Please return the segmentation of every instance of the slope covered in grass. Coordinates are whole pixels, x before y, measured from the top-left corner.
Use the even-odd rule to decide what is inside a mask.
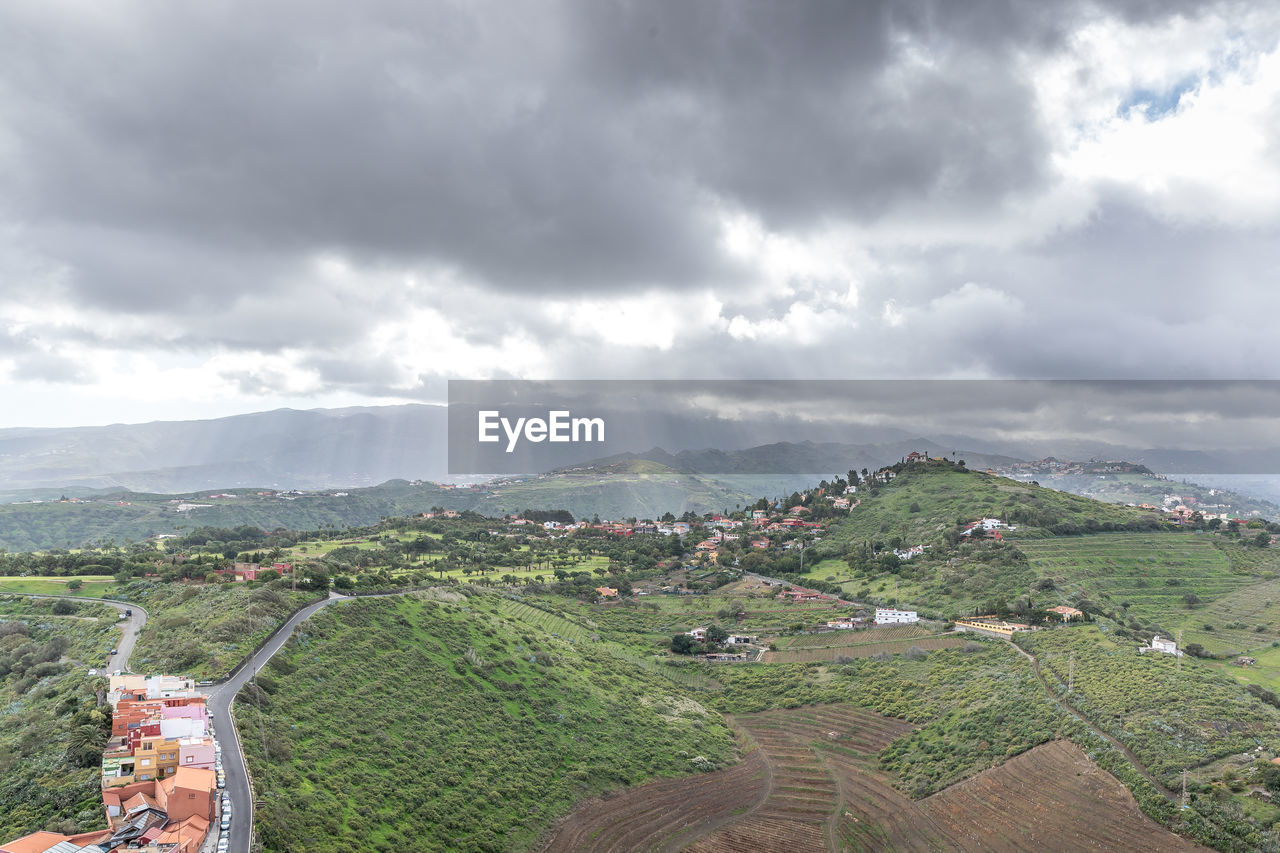
[[[850,511],[848,518],[833,526],[828,540],[822,547],[823,553],[836,553],[856,543],[900,537],[906,544],[921,544],[936,540],[958,523],[994,516],[1017,526],[1021,537],[1118,529],[1144,529],[1160,527],[1159,517],[1148,511],[1098,501],[989,474],[960,468],[940,460],[904,465],[896,478],[887,484],[875,488],[861,487],[856,497],[861,503]]]
[[[734,741],[723,721],[683,695],[671,681],[617,659],[586,638],[557,637],[516,617],[495,595],[446,593],[335,604],[309,620],[253,686],[246,687],[237,714],[259,800],[256,824],[267,850],[494,850],[527,848],[553,820],[584,796],[656,776],[696,772],[734,760]]]

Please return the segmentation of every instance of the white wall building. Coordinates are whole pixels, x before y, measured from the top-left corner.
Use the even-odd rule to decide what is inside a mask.
[[[1175,641],[1171,639],[1162,639],[1157,635],[1152,638],[1150,647],[1144,650],[1156,651],[1177,656],[1182,656],[1183,652],[1177,649],[1177,645]]]
[[[876,607],[875,624],[879,625],[892,624],[909,624],[916,623],[920,620],[916,611],[901,610],[888,608],[882,608]]]

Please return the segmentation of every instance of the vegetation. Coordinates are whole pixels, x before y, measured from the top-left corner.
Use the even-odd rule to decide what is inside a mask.
[[[86,674],[88,665],[117,640],[116,611],[101,605],[74,602],[72,614],[54,615],[55,602],[0,595],[0,743],[0,838],[5,840],[43,829],[76,832],[104,827],[99,778],[101,749],[109,732],[110,718],[98,707],[95,694],[106,682]]]
[[[495,595],[467,591],[335,604],[312,619],[256,683],[246,687],[237,714],[262,807],[256,814],[257,826],[266,850],[498,850],[524,847],[580,797],[654,777],[713,769],[734,759],[734,742],[723,722],[648,670],[625,665],[603,650],[516,620]]]
[[[130,583],[119,590],[117,597],[138,602],[148,610],[150,617],[139,636],[131,660],[134,671],[182,673],[203,679],[222,676],[238,663],[296,609],[317,596],[315,591],[292,592],[284,582],[277,581],[274,585],[234,583],[197,584],[163,583],[143,580]]]

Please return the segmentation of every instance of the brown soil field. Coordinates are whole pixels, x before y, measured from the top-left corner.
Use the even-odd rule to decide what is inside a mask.
[[[579,804],[572,813],[559,823],[542,850],[547,851],[587,851],[594,853],[665,849],[677,850],[690,840],[744,814],[763,801],[768,789],[768,767],[759,748],[753,748],[732,768],[696,776],[656,781]]]
[[[738,717],[733,721],[756,745],[739,765],[716,773],[650,783],[612,797],[584,803],[563,820],[544,849],[550,851],[688,850],[694,853],[845,851],[1116,851],[1196,851],[1204,849],[1173,834],[1142,814],[1129,791],[1070,742],[1054,740],[923,800],[915,802],[892,786],[892,779],[878,768],[878,754],[890,743],[913,729],[913,725],[850,705],[828,705],[765,712]]]
[[[787,650],[805,648],[836,646],[850,646],[878,642],[936,635],[938,631],[917,625],[908,624],[904,625],[891,625],[857,630],[839,629],[817,634],[802,634],[779,642],[779,648]]]
[[[881,642],[868,642],[863,644],[820,648],[805,648],[785,649],[774,652],[764,652],[763,663],[803,663],[833,661],[838,657],[870,657],[883,652],[894,654],[904,653],[914,646],[927,651],[936,649],[961,647],[968,639],[954,636],[916,637],[915,638]]]
[[[998,851],[1041,849],[1092,851],[1194,851],[1207,849],[1171,833],[1141,813],[1134,798],[1120,782],[1093,763],[1079,747],[1068,741],[1054,741],[1035,748],[999,766],[958,783],[922,801],[923,812],[948,827],[954,837],[968,848]]]

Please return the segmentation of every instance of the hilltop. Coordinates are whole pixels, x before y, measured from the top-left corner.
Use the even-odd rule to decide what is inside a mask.
[[[832,527],[829,547],[846,546],[855,541],[899,538],[912,545],[938,540],[955,525],[986,517],[998,518],[1009,524],[1018,526],[1022,537],[1120,529],[1143,530],[1160,527],[1160,517],[1148,510],[1112,504],[931,459],[894,467],[894,477],[885,484],[864,484],[851,496],[858,500],[846,519]]]

